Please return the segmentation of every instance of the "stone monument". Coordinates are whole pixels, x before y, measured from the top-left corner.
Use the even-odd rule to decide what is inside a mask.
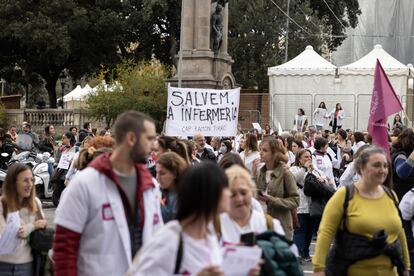
[[[227,51],[228,41],[228,0],[182,0],[183,8],[183,31],[181,44],[182,54],[182,87],[207,88],[219,89],[226,88],[232,88],[236,85],[234,77],[232,73],[231,67],[234,62]],[[178,86],[178,74],[168,80],[173,86]]]

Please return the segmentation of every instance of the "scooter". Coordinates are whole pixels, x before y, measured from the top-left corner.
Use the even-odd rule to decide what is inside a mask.
[[[35,180],[35,187],[37,196],[40,199],[47,199],[52,198],[53,194],[53,185],[51,185],[50,179],[51,177],[48,171],[49,164],[54,164],[55,160],[47,151],[42,154],[38,154],[36,159],[41,162],[35,164],[33,168],[33,173]]]
[[[39,158],[38,157],[36,153],[28,151],[24,151],[22,152],[17,154],[13,156],[12,157],[7,164],[7,167],[9,167],[14,163],[24,163],[32,168],[41,160],[35,160]]]
[[[0,196],[2,193],[2,187],[6,177],[7,171],[3,169],[0,169]],[[5,158],[9,156],[9,154],[7,153],[1,153],[1,156]]]

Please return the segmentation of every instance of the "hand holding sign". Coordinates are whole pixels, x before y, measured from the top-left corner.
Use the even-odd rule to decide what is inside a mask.
[[[1,233],[0,240],[0,255],[10,255],[15,253],[19,244],[20,244],[20,240],[19,236],[20,234],[19,229],[20,231],[20,219],[18,211],[11,213],[8,214],[4,231]]]

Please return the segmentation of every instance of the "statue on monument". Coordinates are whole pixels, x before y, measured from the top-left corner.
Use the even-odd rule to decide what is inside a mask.
[[[217,3],[215,12],[212,14],[211,21],[212,30],[213,44],[213,50],[216,55],[219,51],[222,43],[223,37],[223,32],[224,24],[223,26],[224,14],[224,8],[226,4],[229,0],[218,0]]]

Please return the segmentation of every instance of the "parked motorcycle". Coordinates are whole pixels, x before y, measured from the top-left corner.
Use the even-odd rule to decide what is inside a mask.
[[[9,166],[14,163],[23,163],[32,168],[33,173],[35,181],[34,185],[35,185],[36,194],[39,199],[49,199],[53,197],[53,186],[50,180],[51,177],[49,173],[48,168],[49,164],[54,164],[55,161],[51,154],[47,152],[37,154],[33,152],[28,151],[24,151],[18,154],[17,154],[11,158],[7,165]],[[0,184],[4,181],[7,174],[7,170],[0,169]]]
[[[37,158],[40,162],[35,164],[33,168],[33,172],[35,180],[35,187],[37,196],[41,199],[48,199],[53,197],[53,186],[51,183],[50,178],[51,178],[48,170],[49,164],[54,164],[55,160],[47,151],[42,154],[37,154]]]
[[[0,169],[0,196],[2,193],[2,187],[6,177],[7,171],[3,169]],[[2,153],[0,155],[4,158],[6,158],[10,155],[7,153]]]

